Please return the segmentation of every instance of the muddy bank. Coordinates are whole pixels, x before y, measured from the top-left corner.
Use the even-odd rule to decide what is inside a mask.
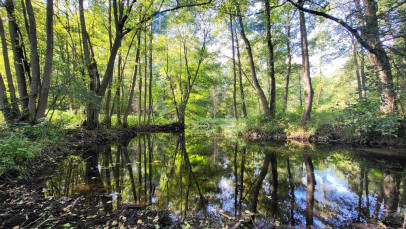
[[[137,136],[137,133],[147,132],[152,133],[180,133],[184,131],[184,126],[178,123],[172,123],[174,124],[160,125],[146,126],[126,128],[107,129],[99,128],[101,129],[92,130],[82,129],[84,128],[66,130],[65,132],[69,140],[74,146],[79,148],[84,147],[89,145],[100,144],[106,144],[128,140],[129,140]]]

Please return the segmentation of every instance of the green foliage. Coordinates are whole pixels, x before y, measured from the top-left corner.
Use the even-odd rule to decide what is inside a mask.
[[[344,110],[344,116],[343,116],[345,123],[355,130],[354,135],[359,136],[364,140],[370,140],[374,135],[379,134],[382,136],[392,136],[397,137],[397,133],[400,126],[400,122],[401,118],[397,116],[393,115],[383,115],[379,108],[380,104],[379,101],[369,100],[367,101],[363,101],[353,105]]]
[[[7,171],[15,170],[21,172],[25,171],[24,163],[36,156],[38,152],[50,146],[60,144],[63,140],[63,135],[57,127],[47,122],[44,122],[34,126],[27,124],[22,124],[16,127],[5,127],[0,136],[0,176],[4,174]]]
[[[1,157],[0,166],[0,176],[4,174],[7,170],[13,170],[24,171],[23,163],[28,159],[32,159],[35,155],[40,149],[40,148],[34,145],[28,138],[24,137],[21,132],[16,132],[18,133],[11,134],[7,137],[0,139],[0,159]]]

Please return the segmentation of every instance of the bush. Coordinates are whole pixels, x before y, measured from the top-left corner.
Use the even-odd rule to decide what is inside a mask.
[[[4,174],[8,170],[17,170],[21,172],[24,171],[23,163],[27,160],[33,158],[37,152],[42,149],[34,145],[28,138],[22,136],[20,132],[16,134],[12,134],[4,139],[0,139],[0,156],[1,160],[0,169],[0,176]]]
[[[364,140],[370,140],[379,133],[382,136],[392,136],[396,137],[401,124],[401,118],[397,116],[393,115],[384,115],[380,110],[380,105],[379,101],[373,100],[369,100],[360,102],[349,107],[344,111],[344,122],[355,130],[354,135],[359,136]]]
[[[36,156],[38,152],[50,146],[60,144],[63,140],[64,136],[56,126],[45,121],[37,125],[33,126],[24,123],[17,126],[9,127],[3,127],[0,138],[0,176],[9,170],[15,170],[19,172],[24,172],[25,168],[24,163]]]

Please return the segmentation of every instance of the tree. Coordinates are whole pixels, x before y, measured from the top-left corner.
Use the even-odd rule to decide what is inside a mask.
[[[270,104],[269,108],[270,116],[273,117],[275,116],[276,108],[276,90],[275,75],[275,71],[274,50],[274,46],[272,41],[271,22],[271,15],[270,13],[271,9],[270,5],[269,0],[264,0],[265,4],[265,13],[266,21],[265,25],[266,29],[266,37],[269,57],[268,58],[268,68],[270,80],[270,96],[269,101],[270,99]]]
[[[358,29],[351,27],[348,23],[343,20],[320,11],[304,8],[302,4],[297,3],[292,0],[287,0],[293,5],[303,12],[305,12],[323,17],[333,21],[339,24],[352,34],[363,47],[367,50],[370,61],[375,67],[375,71],[379,74],[380,81],[382,89],[381,92],[381,111],[386,114],[394,113],[395,109],[395,93],[393,83],[392,73],[389,58],[385,50],[382,45],[380,38],[377,13],[377,3],[373,0],[363,0],[364,12],[359,12],[365,21],[365,26],[361,28],[361,35]]]
[[[255,67],[255,63],[253,57],[252,49],[251,48],[251,44],[247,37],[245,33],[245,29],[243,23],[242,16],[240,11],[240,7],[241,6],[237,5],[237,15],[239,23],[241,36],[246,46],[246,48],[250,65],[252,81],[255,89],[262,105],[263,111],[265,116],[271,116],[270,110],[268,104],[266,97],[258,81]]]
[[[303,11],[299,12],[300,27],[301,41],[302,63],[302,69],[304,89],[305,101],[305,106],[304,106],[302,114],[301,119],[302,122],[306,122],[310,120],[310,114],[311,114],[313,98],[314,94],[311,82],[310,73],[310,67],[309,56],[308,45],[306,25],[305,18]],[[302,4],[305,2],[303,1],[300,3]]]

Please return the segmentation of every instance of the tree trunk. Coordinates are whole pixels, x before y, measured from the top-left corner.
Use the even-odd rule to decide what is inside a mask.
[[[307,33],[306,28],[305,17],[303,11],[299,11],[300,23],[301,44],[302,58],[302,62],[303,82],[304,86],[305,104],[302,114],[301,118],[301,122],[306,122],[310,120],[310,114],[311,114],[313,98],[314,94],[311,83],[310,72],[310,68],[308,48]]]
[[[150,72],[149,79],[149,97],[148,120],[148,126],[149,126],[151,122],[151,118],[153,106],[152,102],[152,80],[153,74],[152,69],[153,71],[152,61],[153,49],[152,45],[153,39],[152,22],[151,24],[150,31],[149,52],[150,50],[149,61],[149,74]]]
[[[143,112],[143,124],[145,127],[146,123],[146,115],[147,93],[147,73],[148,63],[148,59],[147,50],[148,52],[147,43],[147,27],[145,22],[145,24],[144,49],[145,60],[144,67],[144,95]]]
[[[13,0],[6,0],[5,5],[7,10],[7,14],[9,23],[9,30],[12,48],[15,68],[18,87],[19,94],[21,102],[22,111],[24,112],[28,110],[28,98],[27,85],[25,77],[25,69],[24,71],[26,61],[25,61],[23,49],[23,41],[19,34],[19,28],[16,21],[14,13],[14,5]]]
[[[30,94],[28,108],[29,116],[29,120],[32,124],[36,122],[36,117],[35,119],[36,113],[37,95],[39,92],[41,87],[40,64],[39,62],[38,47],[36,28],[36,22],[34,12],[32,7],[31,0],[26,0],[26,7],[29,20],[29,31],[28,31],[30,43],[30,55],[31,77],[32,75],[30,86]]]
[[[117,71],[118,77],[118,81],[116,90],[117,100],[117,125],[122,125],[121,118],[121,111],[122,105],[121,107],[121,102],[123,87],[123,73],[121,68],[122,64],[122,59],[120,53],[119,55],[117,69],[119,70]]]
[[[290,16],[289,12],[290,12],[288,9],[287,16],[287,40],[286,44],[287,50],[288,63],[286,77],[285,92],[284,97],[284,101],[283,110],[286,111],[288,102],[289,83],[291,71],[291,64],[292,60],[291,47],[290,41],[291,37],[290,24]]]
[[[242,37],[246,46],[247,51],[250,64],[252,79],[254,87],[259,97],[264,113],[265,116],[270,116],[270,109],[269,109],[266,97],[258,81],[256,74],[255,65],[252,52],[250,43],[248,39],[245,34],[242,18],[241,14],[240,16],[240,10],[238,5],[237,8],[237,12],[239,21],[241,37]]]
[[[274,55],[274,47],[272,41],[271,25],[270,10],[270,5],[269,0],[264,0],[265,4],[266,18],[266,37],[269,56],[268,63],[270,82],[270,106],[269,108],[270,116],[273,117],[275,116],[276,108],[276,87],[275,76]]]
[[[110,128],[111,126],[110,106],[111,98],[111,90],[113,77],[112,77],[107,90],[107,97],[105,103],[106,103],[104,115],[104,119],[103,122],[106,127]]]
[[[357,55],[356,46],[353,36],[351,36],[351,43],[352,47],[353,61],[355,69],[355,71],[357,82],[358,87],[357,88],[358,95],[360,102],[362,99],[362,89],[361,82],[360,71],[358,63]]]
[[[6,88],[1,73],[0,74],[0,109],[2,112],[4,118],[7,123],[12,123],[12,121],[14,118],[12,113],[11,112],[7,96]]]
[[[15,119],[19,114],[19,109],[18,102],[16,96],[13,80],[11,71],[8,53],[7,43],[2,19],[0,19],[0,35],[2,47],[3,58],[4,62],[4,66],[6,74],[7,83],[8,89],[10,95],[12,106],[12,110],[11,112]]]
[[[234,117],[237,121],[238,119],[237,107],[236,94],[236,70],[235,57],[234,38],[233,18],[231,14],[229,15],[230,19],[230,28],[231,34],[232,48],[232,52],[233,70],[233,111]]]
[[[132,81],[129,94],[127,106],[124,114],[123,121],[123,127],[128,127],[128,116],[130,112],[131,108],[131,104],[133,100],[134,94],[134,90],[136,82],[136,78],[138,70],[138,66],[140,66],[140,56],[141,36],[141,32],[138,32],[137,37],[137,45],[136,59],[133,72]]]
[[[392,75],[390,62],[385,50],[384,49],[380,40],[377,14],[377,3],[373,0],[363,0],[364,6],[364,10],[365,28],[363,32],[366,41],[375,51],[375,53],[369,52],[368,56],[371,62],[375,67],[375,71],[378,72],[381,83],[382,90],[381,95],[381,111],[387,114],[394,113],[395,109],[395,94]]]
[[[79,0],[79,7],[80,21],[82,37],[82,41],[84,57],[86,66],[91,80],[90,85],[90,90],[96,98],[97,84],[97,78],[99,78],[98,74],[97,65],[96,61],[92,55],[90,43],[90,39],[86,29],[85,17],[84,16],[83,0]],[[86,126],[90,129],[98,127],[98,116],[99,110],[98,105],[98,101],[92,101],[87,104],[87,115]],[[95,100],[99,100],[97,97]]]
[[[365,57],[364,50],[365,49],[361,48],[360,57],[360,74],[361,78],[362,92],[363,97],[366,101],[367,95],[366,80],[365,73],[364,68],[365,70]]]
[[[47,108],[49,91],[52,72],[53,58],[54,43],[53,28],[53,0],[47,0],[46,6],[47,12],[46,21],[47,27],[46,28],[47,37],[46,54],[44,67],[43,74],[42,85],[38,103],[36,118],[37,120],[44,117],[46,108]]]
[[[141,125],[142,106],[142,83],[141,66],[141,62],[140,60],[139,76],[140,76],[139,78],[138,91],[139,89],[138,94],[138,113],[137,111],[138,115],[138,127],[142,126]],[[138,44],[141,46],[141,43]]]
[[[234,29],[235,35],[236,46],[237,52],[238,65],[239,77],[239,84],[241,99],[243,114],[244,118],[248,117],[247,116],[247,111],[245,101],[244,88],[242,80],[242,71],[240,57],[239,44],[238,37],[236,32],[237,26],[235,26],[235,31]]]

